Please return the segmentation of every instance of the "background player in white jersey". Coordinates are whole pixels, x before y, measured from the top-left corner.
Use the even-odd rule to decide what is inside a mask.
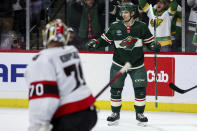
[[[177,10],[177,8],[178,4],[177,4],[176,0],[157,0],[157,3],[155,8],[151,8],[152,6],[146,1],[148,0],[139,0],[139,5],[149,18],[149,28],[152,34],[152,35],[156,35],[156,41],[158,41],[160,43],[161,47],[161,52],[170,52],[171,50],[172,43],[171,36],[171,26],[172,20]],[[156,26],[154,23],[154,19],[156,19]]]
[[[95,100],[83,77],[83,75],[80,58],[79,59],[78,50],[74,46],[70,46],[66,45],[69,37],[69,31],[66,25],[65,25],[61,20],[57,19],[46,25],[46,29],[43,31],[44,35],[44,45],[47,49],[43,50],[39,53],[32,59],[32,63],[28,67],[25,77],[29,87],[29,119],[30,125],[28,130],[32,131],[90,131],[96,123],[97,119],[97,114],[94,105]]]

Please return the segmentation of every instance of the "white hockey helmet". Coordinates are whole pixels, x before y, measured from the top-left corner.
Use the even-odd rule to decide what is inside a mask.
[[[47,24],[45,28],[42,32],[43,36],[43,44],[45,48],[51,41],[63,43],[63,45],[66,45],[68,41],[70,36],[70,32],[68,27],[61,21],[63,20],[57,19],[56,19],[52,21]]]

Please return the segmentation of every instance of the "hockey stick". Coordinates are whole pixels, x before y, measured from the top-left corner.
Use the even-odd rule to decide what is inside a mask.
[[[175,84],[171,83],[169,85],[170,88],[179,93],[183,94],[187,92],[196,88],[197,88],[197,85],[185,90],[178,88]]]
[[[155,52],[154,54],[155,64],[154,62],[155,66],[155,106],[157,109],[158,105],[158,96],[157,91],[158,93],[157,86],[157,55]],[[154,41],[156,45],[156,19],[154,19],[154,39],[155,37]]]
[[[154,53],[155,65],[155,105],[156,109],[158,106],[158,96],[157,91],[158,93],[157,88],[157,53]],[[156,26],[157,16],[156,14],[156,18],[153,12],[153,9],[151,4],[150,6],[150,11],[152,18],[153,16],[154,22],[154,39],[155,45],[157,41],[156,40]]]
[[[113,83],[125,72],[127,72],[125,71],[131,67],[131,65],[128,61],[120,70],[110,82],[95,96],[95,99],[97,99],[109,86]]]
[[[157,54],[156,53],[154,54],[155,60],[155,106],[157,109],[158,105],[158,96],[157,91],[158,93],[157,82]]]

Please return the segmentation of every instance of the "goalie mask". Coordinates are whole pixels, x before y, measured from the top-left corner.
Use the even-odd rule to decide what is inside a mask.
[[[69,39],[70,35],[69,29],[60,19],[56,19],[48,23],[42,33],[43,33],[43,45],[46,47],[51,41],[63,43],[61,44],[66,45]]]
[[[139,15],[138,6],[131,3],[126,3],[120,6],[120,11],[126,10],[130,12],[130,14],[133,10],[134,12],[134,16],[132,17],[137,18]]]

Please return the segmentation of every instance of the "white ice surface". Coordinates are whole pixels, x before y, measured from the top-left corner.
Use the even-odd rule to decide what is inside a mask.
[[[197,131],[197,113],[182,113],[152,112],[145,112],[145,116],[147,116],[149,120],[147,127],[143,127],[137,126],[137,123],[135,119],[135,113],[132,111],[121,111],[120,118],[119,126],[110,126],[112,127],[107,126],[107,124],[106,120],[107,116],[111,114],[111,112],[109,111],[100,110],[99,112],[98,110],[98,121],[96,125],[93,129],[92,131]],[[27,131],[27,128],[29,124],[28,121],[28,109],[18,109],[0,108],[0,131]]]

